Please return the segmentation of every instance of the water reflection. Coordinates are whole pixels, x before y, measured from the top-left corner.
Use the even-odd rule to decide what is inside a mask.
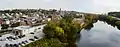
[[[117,29],[117,27],[112,27],[112,26],[107,24],[107,23],[101,21],[97,21],[99,22],[93,24],[94,27],[89,30],[87,30],[83,29],[81,32],[81,37],[80,41],[77,42],[77,46],[80,47],[120,47],[120,30]]]

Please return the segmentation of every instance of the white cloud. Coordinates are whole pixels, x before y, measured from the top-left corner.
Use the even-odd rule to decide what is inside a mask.
[[[120,9],[120,2],[119,4],[120,1],[118,0],[0,0],[0,8],[48,8],[46,9],[50,8],[54,8],[59,9],[60,8],[68,10],[74,10],[86,12],[91,12],[98,13],[111,11],[115,10],[114,11],[118,10],[116,11],[120,10],[119,7]]]
[[[94,8],[95,6],[94,10],[99,12],[103,12],[114,11],[120,11],[119,7],[120,9],[120,2],[119,4],[120,0],[94,0]]]
[[[45,2],[52,2],[54,0],[42,0]]]
[[[98,5],[111,6],[120,6],[119,4],[120,4],[119,1],[120,3],[120,0],[94,0],[94,4]]]

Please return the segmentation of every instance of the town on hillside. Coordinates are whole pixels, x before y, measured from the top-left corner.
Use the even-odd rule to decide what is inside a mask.
[[[60,9],[60,10],[51,9],[47,10],[43,9],[14,9],[12,10],[0,10],[0,47],[19,47],[24,46],[30,43],[40,39],[44,36],[44,33],[42,32],[46,23],[54,19],[56,20],[63,19],[61,18],[68,14],[73,15],[75,18],[74,17],[73,21],[77,21],[79,23],[84,24],[84,21],[85,17],[83,17],[89,13],[82,13],[74,11],[64,11]]]

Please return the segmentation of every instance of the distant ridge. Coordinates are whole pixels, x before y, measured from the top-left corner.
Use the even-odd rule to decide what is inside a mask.
[[[97,15],[94,13],[90,13],[82,12],[71,10],[65,10],[60,8],[60,9],[53,8],[45,9],[47,8],[2,8],[4,9],[0,9],[0,11],[8,10],[12,11],[13,10],[32,10],[30,9],[36,10],[40,10],[38,9],[45,10],[54,10],[52,9],[56,10],[60,10],[61,9],[62,10],[60,11],[65,11],[78,13],[85,14],[90,14]]]

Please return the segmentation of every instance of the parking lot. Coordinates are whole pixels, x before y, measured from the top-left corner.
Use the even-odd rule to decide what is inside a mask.
[[[42,30],[38,30],[38,31],[27,34],[21,36],[17,36],[10,34],[6,34],[1,36],[0,39],[0,46],[3,47],[18,47],[23,46],[32,42],[34,42],[34,41],[39,39],[43,37],[44,36],[44,32],[43,34]]]

